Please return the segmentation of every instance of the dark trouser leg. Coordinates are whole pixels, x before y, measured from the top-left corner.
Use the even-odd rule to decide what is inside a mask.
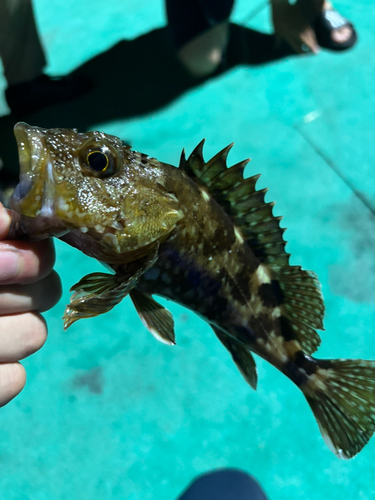
[[[228,19],[231,13],[234,4],[234,0],[166,0],[166,10],[168,21],[168,28],[171,34],[175,47],[180,48],[194,38],[220,23],[222,23]]]
[[[46,64],[44,53],[36,27],[31,0],[0,0],[0,56],[3,62],[5,77],[9,85],[30,81],[42,74],[43,69]]]
[[[249,475],[243,471],[232,469],[222,469],[199,476],[177,500],[267,500],[266,496],[256,481]]]

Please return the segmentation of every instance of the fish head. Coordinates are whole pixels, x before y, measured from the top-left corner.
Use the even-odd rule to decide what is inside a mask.
[[[16,215],[18,231],[32,239],[41,239],[51,236],[59,237],[88,254],[108,262],[119,257],[131,260],[146,252],[152,244],[166,237],[174,228],[183,215],[176,197],[165,189],[165,169],[155,160],[141,163],[140,158],[146,156],[132,151],[124,142],[113,136],[95,131],[80,134],[74,129],[45,129],[18,122],[14,130],[18,146],[20,165],[20,181],[15,190],[10,203]]]

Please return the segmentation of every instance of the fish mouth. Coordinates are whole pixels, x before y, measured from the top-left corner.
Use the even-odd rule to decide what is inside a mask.
[[[17,142],[20,167],[20,180],[13,193],[10,200],[10,206],[18,216],[14,215],[14,223],[10,230],[15,234],[26,233],[24,234],[38,233],[40,237],[53,226],[58,234],[66,233],[66,227],[55,216],[55,183],[52,164],[45,143],[46,129],[38,128],[19,121],[14,128],[14,132]]]
[[[10,199],[10,205],[13,210],[18,211],[20,201],[28,194],[32,186],[32,180],[29,174],[29,168],[31,164],[31,150],[30,143],[27,131],[27,124],[20,122],[15,125],[14,132],[16,138],[18,150],[20,173],[19,181]]]
[[[52,166],[45,144],[44,138],[46,134],[46,130],[38,127],[33,127],[23,122],[18,122],[14,128],[14,132],[17,142],[20,167],[20,182],[16,187],[10,201],[11,207],[22,215],[26,211],[25,215],[34,216],[42,215],[45,216],[54,216],[52,202],[54,198],[54,189],[55,185]]]

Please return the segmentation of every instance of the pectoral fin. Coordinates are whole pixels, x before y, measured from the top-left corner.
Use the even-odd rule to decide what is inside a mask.
[[[64,316],[64,329],[66,329],[78,319],[94,317],[110,310],[117,304],[136,286],[139,279],[149,268],[153,266],[157,259],[158,244],[150,254],[136,261],[130,263],[124,266],[119,266],[115,275],[103,273],[93,273],[84,277],[70,289],[74,292],[71,297],[70,303],[66,308]]]
[[[136,290],[132,290],[130,296],[144,326],[161,342],[171,345],[175,345],[174,323],[172,315],[168,310],[158,303],[149,295],[140,292]]]
[[[251,387],[256,391],[257,383],[257,371],[255,361],[251,353],[248,348],[219,329],[211,325],[218,338],[230,353],[240,372]]]
[[[63,318],[64,322],[64,329],[66,329],[78,319],[94,317],[110,310],[124,298],[137,283],[139,276],[132,276],[124,281],[121,276],[102,273],[94,273],[88,275],[83,278],[75,285],[70,289],[74,292],[71,298],[70,304],[66,307],[65,313]]]

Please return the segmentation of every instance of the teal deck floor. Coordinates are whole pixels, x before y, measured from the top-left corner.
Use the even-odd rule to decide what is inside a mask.
[[[301,393],[268,363],[258,359],[259,387],[255,393],[244,382],[229,357],[204,322],[177,305],[168,304],[176,320],[177,347],[160,345],[143,327],[128,299],[106,315],[79,322],[63,333],[61,317],[69,296],[69,287],[87,273],[100,269],[100,265],[58,241],[56,268],[62,277],[65,292],[60,303],[46,315],[50,336],[42,350],[24,362],[29,378],[25,389],[14,401],[0,410],[0,497],[7,500],[173,500],[197,474],[220,467],[238,467],[256,476],[271,500],[297,499],[332,500],[347,498],[368,500],[375,498],[375,438],[353,461],[340,461],[326,448],[313,417]],[[339,55],[324,51],[316,57],[292,57],[265,65],[236,67],[174,96],[162,105],[146,113],[141,104],[150,95],[122,95],[118,112],[104,113],[100,101],[93,101],[89,127],[115,134],[131,142],[135,149],[176,165],[183,146],[189,153],[204,136],[206,140],[206,159],[234,140],[229,164],[251,156],[247,174],[262,173],[259,187],[269,187],[268,201],[276,200],[275,214],[285,216],[287,250],[292,253],[292,263],[315,271],[320,277],[327,310],[319,357],[350,357],[375,359],[375,178],[374,173],[375,135],[375,62],[374,3],[370,0],[357,3],[343,0],[335,5],[356,24],[360,39],[354,50]],[[35,0],[38,20],[50,63],[48,70],[51,74],[67,73],[124,38],[134,40],[165,24],[162,2],[142,0],[114,1]],[[232,20],[253,29],[269,30],[267,5],[255,1],[239,0]],[[116,59],[101,69],[110,89],[123,65],[127,65],[127,78],[137,85],[139,76],[127,59]],[[143,89],[152,95],[158,75],[151,70]],[[57,108],[49,126],[63,126],[63,108]],[[4,116],[8,112],[2,100],[0,110]],[[155,52],[163,65],[163,52]],[[12,116],[2,117],[9,124]]]

